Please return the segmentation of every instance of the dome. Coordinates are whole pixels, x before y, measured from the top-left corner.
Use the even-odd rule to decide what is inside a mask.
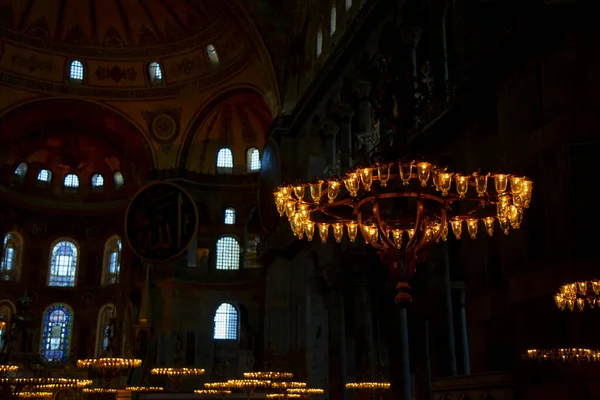
[[[220,1],[206,0],[153,0],[143,1],[135,0],[103,1],[59,0],[44,0],[24,1],[0,0],[0,25],[8,34],[9,39],[37,47],[50,46],[47,50],[92,56],[95,51],[104,58],[108,47],[115,56],[124,55],[136,48],[153,48],[144,50],[146,56],[164,54],[165,49],[156,46],[165,45],[170,47],[169,53],[195,46],[195,44],[217,34],[229,22],[228,9]]]

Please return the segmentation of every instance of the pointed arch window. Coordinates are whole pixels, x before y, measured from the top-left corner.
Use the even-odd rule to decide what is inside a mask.
[[[151,62],[148,66],[148,71],[151,84],[152,83],[158,83],[162,81],[163,77],[162,70],[160,64],[157,62]]]
[[[222,170],[231,170],[233,167],[233,155],[231,149],[227,148],[222,148],[218,151],[217,156],[217,168]]]
[[[19,164],[15,170],[14,174],[18,181],[20,182],[24,182],[27,174],[28,168],[27,164],[23,162]]]
[[[52,175],[52,173],[47,169],[41,169],[38,174],[37,179],[37,185],[43,187],[47,187],[50,183]]]
[[[217,270],[239,270],[240,254],[240,247],[238,241],[234,237],[230,236],[223,236],[217,241],[216,252],[217,250],[216,267]]]
[[[216,49],[214,45],[210,44],[207,47],[207,53],[209,60],[212,65],[218,65],[220,61],[219,62],[219,57]]]
[[[72,328],[73,313],[72,309],[68,305],[60,303],[56,303],[51,305],[44,311],[42,323],[42,332],[40,350],[43,358],[46,362],[59,363],[64,363],[67,359],[69,354]]]
[[[70,72],[69,77],[71,81],[79,82],[83,81],[84,77],[84,67],[82,62],[78,60],[73,60],[71,63],[70,68]]]
[[[231,207],[229,207],[225,209],[224,222],[227,225],[234,225],[236,216],[235,209]]]
[[[124,184],[124,178],[121,172],[118,171],[114,173],[114,181],[116,189],[120,189]]]
[[[64,187],[66,192],[75,193],[78,191],[79,185],[79,179],[77,175],[73,174],[69,174],[65,176],[64,181]]]
[[[105,247],[103,264],[102,283],[104,285],[111,284],[115,284],[119,282],[120,274],[121,259],[122,243],[119,236],[113,236],[107,240]]]
[[[219,340],[238,340],[238,330],[239,318],[237,309],[232,304],[226,303],[222,303],[216,310],[214,318],[214,333],[213,338]]]
[[[261,168],[260,154],[258,149],[254,148],[251,148],[247,150],[247,163],[248,171],[251,172],[255,172],[260,170]]]
[[[330,15],[330,36],[332,36],[335,34],[337,26],[337,10],[335,5],[334,4],[331,8]]]
[[[78,247],[73,241],[64,239],[56,242],[51,248],[49,272],[48,277],[48,286],[63,287],[74,287],[75,285],[78,263]]]
[[[321,25],[320,25],[317,32],[316,41],[316,54],[317,58],[321,56],[322,52],[323,42],[323,30]]]
[[[111,303],[105,305],[99,310],[98,317],[96,335],[96,348],[95,357],[114,357],[114,354],[109,354],[109,348],[111,336],[114,336],[114,329],[116,317],[116,307]]]
[[[0,265],[0,280],[18,281],[20,277],[22,262],[24,241],[22,236],[16,232],[9,232],[4,236],[2,257]]]
[[[10,328],[11,323],[15,308],[13,304],[9,300],[5,300],[0,303],[0,354],[4,349],[4,347],[7,342],[7,338],[6,335]]]

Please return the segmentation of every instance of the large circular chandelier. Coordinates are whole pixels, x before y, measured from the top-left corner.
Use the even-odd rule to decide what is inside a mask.
[[[555,294],[554,299],[557,306],[561,311],[567,309],[570,311],[577,309],[582,312],[585,308],[587,303],[588,307],[594,309],[592,308],[600,307],[600,280],[594,280],[590,281],[580,281],[563,285],[560,287],[559,292]]]
[[[450,229],[458,240],[466,234],[475,239],[481,227],[491,236],[497,223],[505,234],[521,226],[524,209],[528,208],[532,198],[533,182],[525,177],[503,173],[485,174],[478,172],[469,175],[452,172],[446,167],[427,161],[400,160],[395,162],[380,162],[349,171],[343,179],[332,178],[324,180],[280,186],[274,194],[275,203],[280,216],[286,215],[295,237],[312,240],[317,231],[323,244],[327,242],[331,230],[336,242],[340,243],[346,233],[350,242],[355,242],[359,231],[366,242],[376,249],[383,263],[387,264],[393,277],[398,281],[396,303],[404,303],[412,300],[407,291],[410,287],[407,282],[414,275],[417,261],[423,258],[425,250],[435,243],[446,239]]]

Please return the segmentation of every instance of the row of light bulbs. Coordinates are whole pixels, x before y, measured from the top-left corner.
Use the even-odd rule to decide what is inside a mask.
[[[475,172],[470,176],[457,173],[446,172],[446,168],[440,168],[428,162],[424,161],[416,163],[412,162],[408,163],[398,162],[399,168],[398,175],[404,186],[408,186],[411,179],[418,179],[423,187],[427,187],[431,181],[436,190],[441,192],[442,196],[448,196],[454,180],[458,198],[465,198],[471,182],[475,188],[479,197],[484,197],[488,191],[488,178],[493,177],[495,191],[498,196],[508,192],[509,183],[510,181],[510,193],[514,196],[518,196],[523,203],[524,209],[529,206],[533,189],[533,182],[525,177],[500,173],[492,175]],[[356,197],[362,186],[365,191],[370,191],[374,181],[379,181],[381,187],[386,187],[388,182],[393,175],[390,170],[395,163],[384,163],[374,167],[361,168],[347,174],[345,178],[340,181],[332,178],[327,181],[327,196],[329,203],[333,203],[337,199],[342,182],[351,197]],[[276,203],[281,215],[285,209],[285,204],[293,192],[298,201],[304,201],[307,185],[309,188],[310,196],[315,204],[319,204],[323,196],[323,180],[309,184],[300,184],[280,187],[274,194]],[[377,170],[377,177],[372,173]],[[418,170],[416,175],[414,169]]]
[[[562,311],[566,309],[574,311],[576,307],[580,311],[584,310],[587,303],[590,308],[600,307],[600,280],[594,280],[590,281],[582,281],[571,283],[561,286],[558,293],[553,297],[558,308]]]

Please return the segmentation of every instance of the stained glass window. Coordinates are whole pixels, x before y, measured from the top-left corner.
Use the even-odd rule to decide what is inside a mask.
[[[232,225],[235,224],[235,216],[236,218],[235,209],[233,208],[229,207],[225,209],[225,212],[224,223],[228,225]]]
[[[84,68],[82,62],[78,61],[79,60],[75,60],[71,62],[70,72],[70,76],[69,76],[72,81],[83,81],[84,75]]]
[[[112,304],[105,304],[100,310],[98,316],[97,334],[96,349],[96,357],[102,357],[115,356],[112,354],[108,355],[108,347],[110,343],[111,327],[111,319],[116,318],[116,307]]]
[[[261,170],[260,154],[258,149],[254,148],[250,148],[247,152],[247,163],[248,171],[252,172]]]
[[[68,305],[60,303],[56,303],[49,306],[45,311],[43,317],[43,322],[40,352],[44,360],[48,362],[58,363],[62,363],[66,361],[69,354],[72,327],[73,311]]]
[[[122,244],[119,236],[113,236],[107,240],[105,246],[104,261],[102,279],[102,285],[119,283]]]
[[[217,155],[217,167],[220,168],[226,168],[228,169],[233,168],[233,158],[232,151],[228,148],[223,148],[221,149],[220,149]]]
[[[22,252],[23,240],[21,236],[15,232],[9,232],[4,237],[2,257],[0,264],[0,280],[17,280],[19,279],[22,256]]]
[[[75,280],[78,263],[78,249],[74,242],[67,240],[56,242],[51,251],[50,272],[48,278],[48,286],[71,287],[75,286]]]
[[[238,311],[234,306],[228,303],[223,303],[217,308],[214,318],[214,339],[225,340],[237,340],[238,336]]]
[[[216,269],[221,270],[239,270],[240,248],[238,241],[234,237],[230,236],[224,236],[219,239],[217,243],[217,250]]]

